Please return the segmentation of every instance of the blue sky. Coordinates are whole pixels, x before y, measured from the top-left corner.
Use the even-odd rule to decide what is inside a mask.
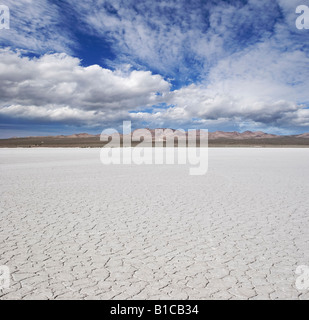
[[[295,12],[297,5],[309,5],[309,0],[265,0],[211,1],[202,0],[152,1],[119,1],[27,0],[11,1],[1,0],[0,4],[10,7],[10,30],[0,29],[0,138],[19,136],[55,134],[68,134],[80,132],[98,133],[107,128],[119,128],[123,121],[132,120],[132,127],[164,127],[190,129],[198,128],[229,131],[261,130],[269,133],[290,134],[309,132],[309,29],[298,30],[294,24],[298,16]]]

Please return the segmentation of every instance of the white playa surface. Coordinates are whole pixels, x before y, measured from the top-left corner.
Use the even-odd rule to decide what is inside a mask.
[[[270,149],[224,148],[209,150],[209,170],[205,176],[189,176],[188,166],[178,165],[139,166],[135,165],[101,165],[99,149],[0,149],[1,196],[0,201],[0,265],[9,266],[11,273],[11,288],[0,290],[0,299],[239,299],[309,299],[309,290],[297,291],[295,284],[297,277],[295,271],[298,265],[309,265],[309,149]]]

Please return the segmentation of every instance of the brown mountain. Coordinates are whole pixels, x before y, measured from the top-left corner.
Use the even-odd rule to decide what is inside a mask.
[[[255,132],[250,131],[246,131],[242,133],[236,132],[229,132],[218,131],[214,132],[209,132],[208,135],[209,140],[224,139],[242,140],[247,139],[264,139],[279,138],[283,136],[278,135],[270,134],[259,131]],[[203,137],[207,137],[207,132],[206,132],[202,130],[201,131],[197,131],[197,136]],[[159,131],[157,134],[157,138],[160,140],[164,138],[164,133]],[[167,132],[167,137],[172,136],[175,132],[177,130],[172,129]],[[152,138],[155,139],[155,129],[146,129],[151,132]],[[137,130],[134,130],[133,133],[137,133]],[[161,128],[158,130],[166,130]],[[309,132],[307,135],[308,135],[309,138]],[[187,137],[187,132],[186,135]]]
[[[298,135],[295,137],[302,138],[309,139],[309,133],[306,133]]]
[[[262,139],[277,138],[281,136],[265,133],[260,131],[254,132],[250,131],[246,131],[242,133],[236,132],[229,132],[215,131],[217,132],[213,132],[209,133],[209,139],[234,139],[238,140],[249,139]]]
[[[265,133],[260,131],[255,132],[249,131],[241,132],[227,132],[219,131],[206,133],[208,132],[202,131],[197,131],[198,138],[203,146],[204,139],[208,136],[208,145],[211,147],[309,147],[309,133],[305,133],[296,135],[277,135]],[[32,137],[4,139],[0,139],[0,147],[57,147],[102,147],[110,140],[109,135],[105,135],[104,139],[100,140],[100,134],[94,135],[86,133],[79,133],[79,134],[38,137]],[[162,129],[160,134],[155,135],[155,129],[149,129],[151,134],[147,136],[145,135],[144,141],[152,142],[157,141],[161,142],[172,137],[176,130],[171,129],[163,134]],[[120,133],[121,143],[124,138],[129,138],[133,134],[137,135],[135,141],[132,142],[132,146],[136,145],[143,139],[139,139],[136,129],[131,134],[124,136]],[[185,133],[182,137],[186,138],[189,133]],[[141,136],[143,136],[143,132],[141,130]],[[118,142],[114,138],[113,142]]]
[[[214,132],[208,132],[208,137],[210,140],[225,139],[239,140],[254,139],[268,139],[291,138],[300,138],[309,139],[309,133],[305,133],[297,135],[278,135],[265,133],[261,131],[251,132],[253,131],[237,132],[236,131],[232,132],[216,131]],[[76,134],[68,135],[46,136],[30,137],[22,138],[14,137],[9,139],[17,139],[40,138],[68,139],[77,139],[96,138],[100,137],[100,133],[95,135],[86,133],[80,133]],[[131,134],[137,134],[137,130],[145,130],[150,131],[153,140],[154,139],[156,130],[160,130],[162,131],[157,133],[157,138],[162,139],[167,134],[167,137],[171,136],[175,133],[176,129],[171,129],[166,133],[165,128],[152,129],[146,128],[133,130]],[[197,130],[197,136],[205,137],[207,136],[207,132],[202,130],[200,131]],[[121,138],[123,136],[120,132]],[[188,134],[186,131],[186,137]],[[104,135],[107,137],[110,135]]]
[[[83,138],[91,138],[96,136],[94,135],[93,135],[86,133],[81,133],[79,134],[75,134],[67,136],[64,137],[68,138],[72,138],[74,139]],[[60,136],[63,137],[65,136]]]

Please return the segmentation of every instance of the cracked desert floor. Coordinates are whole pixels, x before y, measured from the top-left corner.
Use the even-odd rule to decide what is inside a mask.
[[[309,290],[297,290],[295,283],[298,276],[294,273],[298,265],[309,265],[309,149],[215,148],[209,150],[209,169],[207,174],[202,176],[189,176],[188,165],[160,165],[154,166],[106,165],[100,164],[100,149],[0,149],[1,196],[0,201],[0,264],[10,267],[11,277],[10,287],[0,290],[0,299],[309,299]]]

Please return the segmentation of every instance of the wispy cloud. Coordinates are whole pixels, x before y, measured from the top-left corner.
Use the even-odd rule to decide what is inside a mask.
[[[83,29],[109,41],[116,52],[121,52],[117,57],[119,63],[129,63],[135,66],[143,65],[166,76],[181,78],[182,82],[202,81],[206,79],[209,71],[217,62],[233,53],[244,49],[271,36],[278,20],[282,19],[279,4],[275,1],[214,1],[140,1],[91,1],[77,3],[71,0],[65,0],[75,8],[78,18]]]
[[[72,38],[72,34],[67,27],[62,15],[61,8],[56,5],[54,1],[46,0],[20,0],[16,1],[12,0],[2,0],[1,3],[6,5],[9,7],[11,15],[10,20],[10,30],[1,31],[0,38],[0,45],[20,49],[36,54],[43,54],[47,52],[62,52],[73,53],[72,49],[76,46]]]

